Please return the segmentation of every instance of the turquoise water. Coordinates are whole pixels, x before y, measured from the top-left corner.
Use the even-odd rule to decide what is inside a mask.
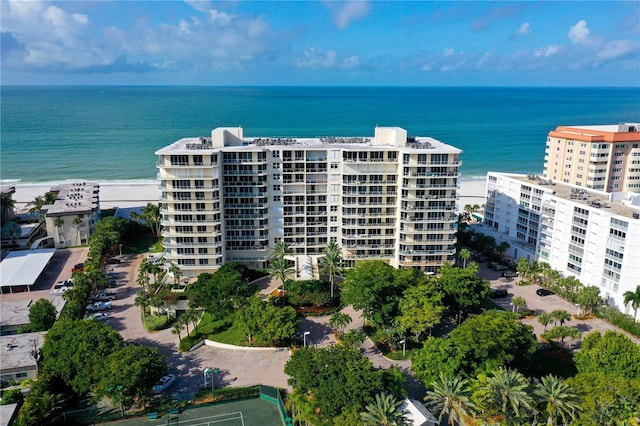
[[[3,181],[42,182],[81,179],[104,181],[147,180],[156,179],[154,151],[182,137],[207,136],[214,127],[242,125],[246,137],[271,136],[372,136],[375,125],[404,127],[412,135],[433,137],[464,150],[462,172],[465,178],[483,176],[490,170],[509,172],[538,173],[542,171],[546,137],[549,131],[560,125],[611,124],[626,121],[640,122],[640,88],[450,88],[362,87],[4,87],[0,88],[1,108],[1,144],[0,175]]]

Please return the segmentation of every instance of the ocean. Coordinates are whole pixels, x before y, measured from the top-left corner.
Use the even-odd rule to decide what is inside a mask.
[[[461,171],[464,178],[484,177],[487,171],[538,173],[542,172],[546,137],[549,131],[560,125],[590,125],[640,121],[640,88],[369,87],[87,87],[5,87],[0,87],[0,177],[3,183],[36,183],[74,180],[113,181],[148,181],[156,179],[154,151],[183,137],[208,136],[213,128],[223,126],[242,126],[246,137],[275,136],[304,137],[327,136],[372,136],[376,125],[404,127],[410,135],[433,137],[463,150]]]

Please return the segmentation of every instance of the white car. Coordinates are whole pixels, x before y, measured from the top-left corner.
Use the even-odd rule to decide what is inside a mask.
[[[89,319],[95,320],[102,321],[106,320],[109,316],[108,313],[104,312],[98,312],[88,316]]]
[[[172,385],[175,381],[175,375],[173,374],[168,374],[160,379],[152,389],[153,393],[161,393]]]
[[[113,303],[109,302],[95,302],[86,306],[86,309],[89,311],[97,312],[111,309]]]

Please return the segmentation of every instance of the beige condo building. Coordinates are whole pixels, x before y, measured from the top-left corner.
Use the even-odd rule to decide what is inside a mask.
[[[617,125],[569,126],[560,126],[549,133],[546,145],[544,169],[544,174],[546,178],[591,189],[609,192],[629,191],[640,192],[640,123],[622,123]]]
[[[187,278],[216,269],[225,262],[237,261],[256,267],[267,267],[271,248],[282,239],[293,249],[297,268],[307,265],[313,276],[317,276],[317,261],[328,241],[338,242],[348,266],[358,259],[381,259],[395,267],[414,268],[427,272],[436,272],[442,264],[453,262],[457,216],[456,205],[461,150],[428,137],[410,137],[405,129],[394,127],[376,127],[374,137],[333,137],[299,138],[268,137],[246,138],[241,127],[213,129],[210,137],[182,139],[157,151],[165,257],[179,266]]]

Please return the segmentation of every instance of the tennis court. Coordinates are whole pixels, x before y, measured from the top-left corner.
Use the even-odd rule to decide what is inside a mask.
[[[259,398],[241,400],[191,408],[176,414],[165,414],[154,419],[142,417],[105,423],[111,425],[126,426],[143,425],[154,426],[168,425],[185,426],[282,426],[283,422],[280,416],[277,405]]]

